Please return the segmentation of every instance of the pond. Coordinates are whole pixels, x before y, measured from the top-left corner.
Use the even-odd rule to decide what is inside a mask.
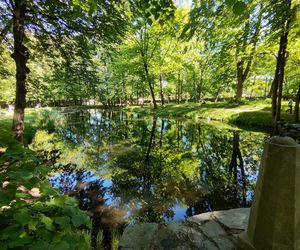
[[[100,209],[110,222],[116,223],[120,220],[125,220],[129,223],[156,222],[168,221],[181,219],[201,213],[210,211],[250,206],[263,148],[263,143],[268,134],[234,129],[223,124],[205,123],[200,121],[166,118],[147,117],[132,113],[127,113],[120,111],[110,111],[91,109],[78,111],[72,110],[53,114],[47,119],[48,129],[37,133],[31,147],[40,152],[41,156],[50,164],[53,170],[49,180],[53,186],[59,188],[61,192],[75,197],[79,202],[82,208],[90,211]]]

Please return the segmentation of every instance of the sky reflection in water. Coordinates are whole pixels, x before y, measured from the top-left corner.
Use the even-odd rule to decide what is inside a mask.
[[[80,201],[85,202],[90,199],[82,196],[91,194],[92,190],[97,194],[92,197],[104,198],[106,205],[120,208],[126,215],[127,220],[138,223],[143,222],[154,222],[176,220],[204,212],[230,208],[250,206],[253,194],[253,190],[257,175],[259,163],[266,134],[239,130],[230,130],[221,125],[197,123],[189,120],[164,119],[149,117],[141,117],[135,114],[114,111],[90,110],[63,113],[64,123],[57,126],[55,132],[46,136],[38,136],[32,146],[37,150],[49,155],[58,152],[53,163],[53,174],[50,178],[50,182],[64,193],[74,196]]]

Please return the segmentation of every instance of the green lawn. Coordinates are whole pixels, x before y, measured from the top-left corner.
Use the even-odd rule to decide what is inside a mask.
[[[262,130],[267,130],[272,126],[271,121],[271,99],[260,101],[243,101],[242,104],[238,104],[230,102],[222,102],[202,104],[192,103],[172,104],[168,104],[155,110],[148,105],[143,107],[137,106],[132,106],[124,107],[123,110],[148,115],[155,115],[161,117],[170,117],[196,119],[203,119],[217,121],[241,127],[250,127]],[[25,122],[25,145],[32,139],[37,128],[45,124],[47,115],[51,115],[51,112],[45,112],[53,110],[50,108],[34,109],[26,109]],[[12,119],[12,114],[2,110],[0,110],[0,147],[6,147],[12,143],[16,143],[12,139],[11,127]],[[288,108],[286,100],[282,104],[282,121],[293,122],[293,115],[285,112]],[[75,108],[94,108],[94,106],[84,106],[80,107]],[[48,123],[46,127],[50,127]]]
[[[44,108],[42,109],[26,109],[25,120],[25,126],[24,143],[25,145],[31,142],[32,137],[33,138],[36,131],[42,124],[42,119],[44,119],[44,115],[41,114],[48,110],[52,110],[48,108]],[[6,148],[10,146],[20,144],[14,139],[13,134],[11,129],[12,127],[12,121],[13,113],[2,110],[0,110],[1,115],[0,116],[0,148]]]
[[[155,115],[162,117],[178,117],[196,119],[205,119],[225,122],[234,125],[245,127],[254,127],[260,129],[268,129],[272,126],[271,103],[271,99],[260,101],[244,101],[240,104],[229,102],[222,102],[202,104],[191,103],[175,104],[168,104],[163,107],[160,107],[156,110],[149,106],[139,107],[141,106],[132,106],[124,108],[125,110],[140,113],[142,114]],[[282,102],[282,121],[293,122],[293,115],[289,114],[284,111],[288,109],[287,102]]]

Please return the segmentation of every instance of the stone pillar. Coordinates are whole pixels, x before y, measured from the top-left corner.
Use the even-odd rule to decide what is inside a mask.
[[[251,209],[247,231],[238,236],[238,249],[255,249],[259,250],[278,249],[291,250],[300,249],[300,145],[295,142],[292,138],[275,136],[268,140],[265,144],[264,150],[253,202]]]

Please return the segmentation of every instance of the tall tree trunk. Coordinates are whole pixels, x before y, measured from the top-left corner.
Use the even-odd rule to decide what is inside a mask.
[[[149,164],[150,154],[153,143],[153,139],[154,139],[156,127],[157,122],[157,118],[155,117],[154,116],[153,120],[151,133],[148,145],[146,156],[145,160],[147,164]]]
[[[300,94],[300,83],[298,87],[298,91],[297,93],[295,105],[294,112],[295,122],[298,123],[299,121],[299,110]]]
[[[242,201],[245,206],[246,204],[246,176],[244,166],[243,158],[241,152],[239,143],[240,141],[239,131],[233,131],[233,144],[231,160],[229,167],[229,172],[231,176],[233,173],[233,178],[234,182],[235,182],[239,181],[237,180],[238,174],[237,169],[238,165],[240,168],[241,173],[242,189]],[[239,162],[239,166],[237,162],[237,161],[238,160]]]
[[[198,86],[196,80],[196,75],[194,67],[193,70],[193,92],[194,92],[192,96],[193,101],[196,102],[197,100]]]
[[[247,42],[249,33],[251,28],[250,27],[250,23],[248,22],[246,23],[245,28],[245,32],[243,36],[242,44],[242,48],[241,50],[240,52],[237,48],[237,56],[241,52],[242,54],[246,53],[247,45],[251,45],[252,47],[250,53],[248,57],[237,62],[237,86],[236,97],[236,101],[240,101],[242,97],[243,91],[243,87],[244,83],[248,76],[251,68],[253,59],[255,54],[256,48],[257,43],[259,38],[259,34],[261,29],[262,15],[263,15],[262,6],[260,6],[260,9],[258,13],[257,21],[254,28],[255,30],[253,35],[249,43]],[[244,63],[246,63],[245,68],[244,70]]]
[[[201,97],[203,84],[203,73],[201,69],[200,77],[199,86],[199,90],[198,95],[199,103],[201,101]]]
[[[286,23],[282,29],[282,32],[280,37],[280,41],[278,53],[277,60],[275,75],[273,84],[274,84],[273,92],[272,97],[272,121],[274,127],[278,121],[280,121],[281,102],[282,94],[282,88],[284,76],[284,72],[286,59],[286,50],[288,42],[289,27],[290,21],[291,20],[287,20]]]
[[[271,98],[274,92],[274,81],[272,81],[272,82],[268,95],[267,93],[267,98]]]
[[[180,89],[179,95],[179,99],[181,103],[183,100],[183,81],[185,80],[186,76],[186,68],[182,75],[182,78],[179,83],[180,84],[179,87],[180,85],[179,91]]]
[[[144,63],[144,67],[147,81],[149,86],[152,99],[154,107],[154,109],[157,109],[157,104],[155,98],[153,87],[151,79],[149,74],[148,65],[145,61]]]
[[[268,94],[267,93],[266,98],[271,98],[274,91],[274,81],[272,81],[271,84]],[[266,82],[269,83],[266,85],[269,85],[270,82]]]
[[[179,105],[180,101],[180,83],[181,73],[179,69],[178,74],[177,85],[176,96],[177,102]]]
[[[237,160],[239,148],[239,132],[237,131],[233,131],[233,144],[231,160],[229,167],[229,173],[232,174],[233,170],[237,168]]]
[[[124,72],[122,72],[122,78],[123,92],[123,103],[125,107],[127,104],[127,94],[125,81]],[[138,96],[137,99],[138,101]]]
[[[163,89],[162,76],[161,71],[159,76],[160,86],[160,93],[162,107],[164,104],[164,100]]]
[[[243,75],[243,61],[239,61],[237,64],[237,86],[236,97],[236,101],[240,101],[242,97],[243,89],[244,78]]]
[[[13,12],[13,27],[14,47],[14,51],[12,55],[11,55],[15,62],[16,66],[16,89],[15,106],[13,118],[13,122],[12,129],[14,133],[17,140],[22,141],[24,132],[24,114],[26,103],[26,78],[29,71],[26,65],[29,55],[28,49],[24,46],[25,30],[25,25],[26,1],[20,0],[15,0]]]

